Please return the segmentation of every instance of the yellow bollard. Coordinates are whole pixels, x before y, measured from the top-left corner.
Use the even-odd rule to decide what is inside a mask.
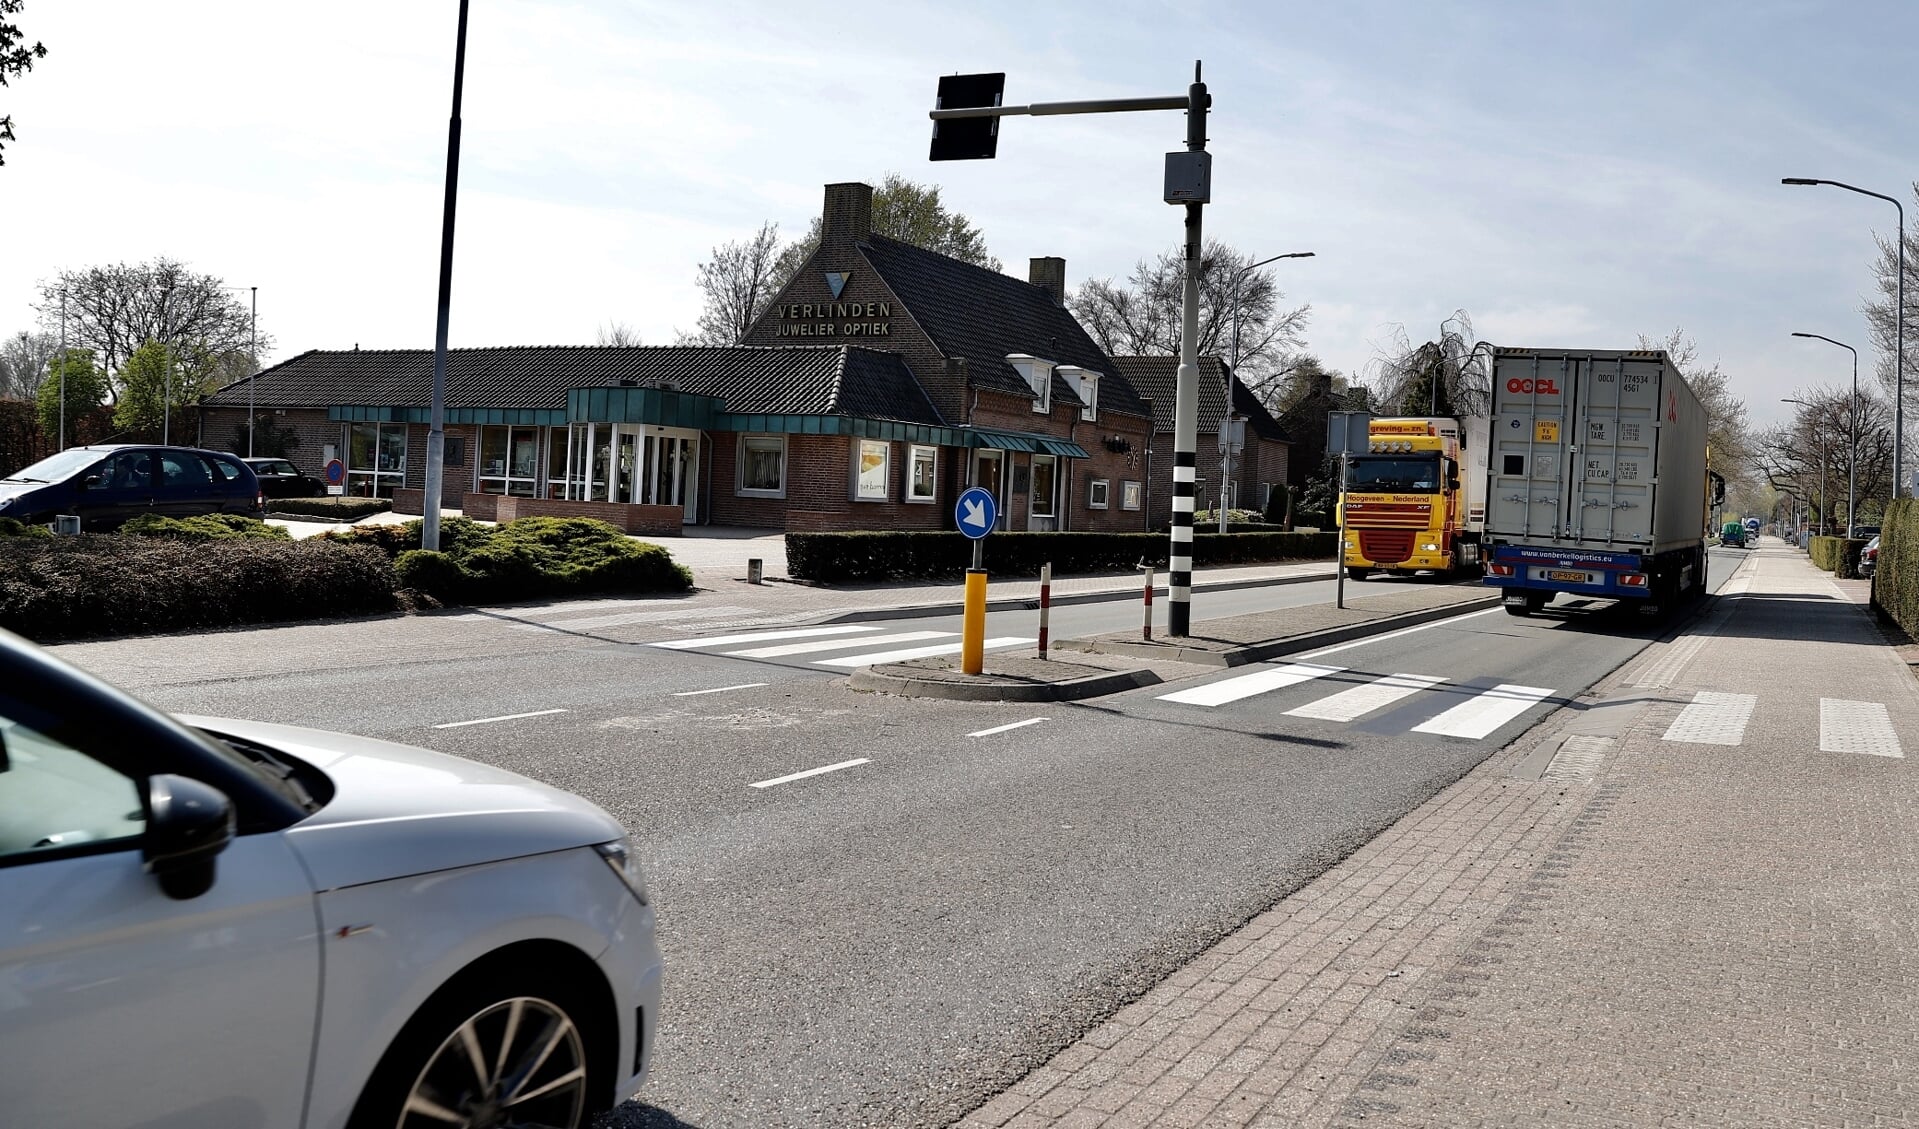
[[[978,675],[983,671],[984,622],[986,609],[987,575],[984,569],[970,569],[966,572],[963,616],[961,661],[963,674]]]

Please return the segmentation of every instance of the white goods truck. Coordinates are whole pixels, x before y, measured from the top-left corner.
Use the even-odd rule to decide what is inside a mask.
[[[1650,615],[1705,592],[1706,530],[1709,518],[1706,412],[1664,351],[1496,348],[1491,352],[1492,416],[1487,468],[1484,583],[1502,589],[1508,613],[1529,616],[1559,592],[1634,602]]]

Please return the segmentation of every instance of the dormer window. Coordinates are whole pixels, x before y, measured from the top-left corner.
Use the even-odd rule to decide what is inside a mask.
[[[1035,397],[1033,409],[1035,413],[1048,414],[1051,409],[1051,397],[1053,362],[1024,354],[1011,354],[1006,357],[1007,362],[1020,373]]]
[[[1081,403],[1080,420],[1092,422],[1097,421],[1099,384],[1102,374],[1076,366],[1061,365],[1057,370],[1059,374],[1073,391]]]

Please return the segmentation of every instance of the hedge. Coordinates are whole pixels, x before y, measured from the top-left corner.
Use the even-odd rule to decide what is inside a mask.
[[[609,523],[583,518],[532,517],[490,527],[465,518],[442,519],[440,551],[421,550],[421,521],[399,526],[374,526],[327,534],[326,539],[374,547],[392,557],[402,584],[444,603],[486,603],[588,593],[684,592],[693,585],[690,570],[674,562],[665,547],[637,542]]]
[[[1869,539],[1852,539],[1835,536],[1812,537],[1809,542],[1809,553],[1811,561],[1822,570],[1833,572],[1835,576],[1843,578],[1856,576],[1860,554]]]
[[[1919,499],[1899,499],[1892,502],[1883,518],[1872,589],[1872,603],[1911,637],[1919,638]]]
[[[318,518],[332,522],[350,522],[373,514],[391,511],[391,500],[342,496],[314,498],[271,498],[267,500],[267,508],[271,513]]]
[[[237,540],[260,540],[291,541],[291,537],[286,530],[258,520],[235,514],[211,514],[180,518],[145,513],[120,525],[118,532],[123,535],[158,537],[190,542]]]
[[[970,567],[972,544],[958,532],[859,531],[855,532],[788,533],[785,537],[788,574],[794,578],[820,583],[846,583],[951,577]],[[984,563],[988,572],[999,575],[1037,575],[1042,564],[1050,562],[1057,574],[1132,570],[1143,563],[1165,568],[1170,540],[1160,533],[1053,532],[1049,533],[996,533],[984,538]],[[1208,565],[1331,557],[1335,549],[1334,533],[1261,532],[1195,536],[1195,565]]]
[[[55,538],[11,540],[0,551],[0,626],[35,640],[50,641],[110,635],[206,629],[237,625],[394,611],[397,581],[386,557],[369,549],[313,542],[285,542],[253,539],[189,542],[162,537],[85,534]]]
[[[0,538],[50,538],[55,536],[48,527],[43,525],[24,523],[14,518],[0,517]]]

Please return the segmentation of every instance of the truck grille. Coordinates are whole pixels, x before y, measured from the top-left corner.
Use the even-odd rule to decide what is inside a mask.
[[[1416,530],[1386,530],[1360,529],[1358,534],[1361,553],[1365,559],[1382,564],[1394,563],[1408,559],[1412,554]]]

